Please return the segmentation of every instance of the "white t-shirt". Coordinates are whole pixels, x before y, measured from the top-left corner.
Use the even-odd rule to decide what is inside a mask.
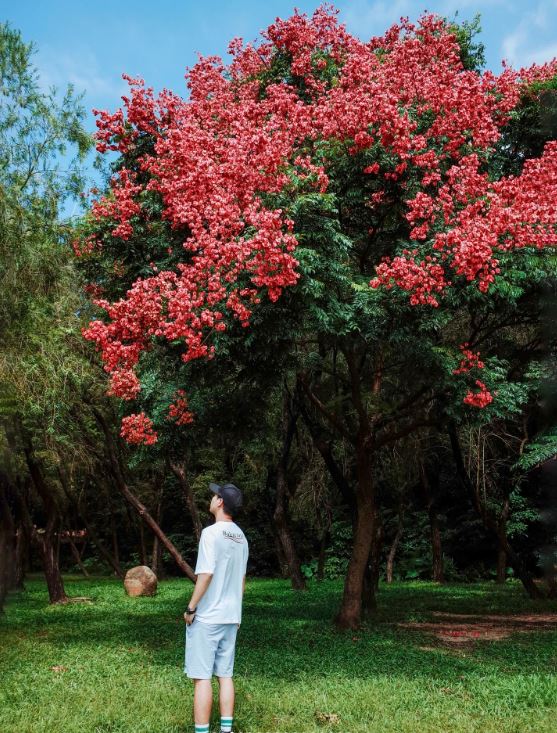
[[[241,623],[243,577],[245,576],[249,552],[247,540],[243,532],[234,521],[219,521],[203,529],[200,539],[195,574],[212,573],[213,577],[205,593],[197,605],[196,619],[206,623]]]

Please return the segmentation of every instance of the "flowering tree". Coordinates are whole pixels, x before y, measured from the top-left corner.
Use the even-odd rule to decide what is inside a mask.
[[[557,242],[557,140],[547,141],[538,157],[521,162],[515,175],[504,175],[505,134],[525,96],[554,82],[557,62],[515,71],[505,66],[499,76],[467,67],[456,27],[437,17],[425,14],[415,26],[405,20],[367,43],[348,34],[327,5],[309,17],[297,13],[268,27],[258,44],[230,43],[231,64],[226,65],[217,57],[202,58],[187,74],[189,97],[184,99],[166,90],[156,97],[141,80],[128,78],[130,93],[117,113],[98,112],[97,148],[120,153],[108,192],[94,200],[83,234],[73,247],[91,273],[90,291],[102,313],[83,333],[99,350],[110,379],[109,394],[140,404],[143,367],[153,349],[180,354],[181,364],[218,357],[218,345],[227,334],[239,336],[236,323],[247,329],[256,314],[268,312],[280,299],[303,316],[305,333],[317,334],[323,351],[343,354],[346,406],[331,408],[322,394],[328,380],[301,358],[297,376],[300,393],[330,431],[353,445],[356,469],[354,498],[356,513],[354,545],[339,622],[351,626],[360,618],[363,579],[374,532],[373,456],[381,446],[441,417],[430,413],[434,403],[452,411],[516,409],[525,392],[511,391],[498,353],[486,358],[477,347],[482,340],[490,348],[487,332],[494,306],[518,303],[517,274],[527,272],[532,283],[544,277],[543,254]],[[143,410],[123,418],[122,435],[130,442],[151,445],[158,440],[157,426]],[[190,386],[173,381],[166,418],[181,426],[193,420],[187,397]],[[393,389],[392,374],[403,380],[402,395]]]

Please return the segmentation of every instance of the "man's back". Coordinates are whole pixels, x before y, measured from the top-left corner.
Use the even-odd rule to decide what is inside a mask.
[[[241,623],[243,584],[249,553],[248,542],[243,532],[234,521],[218,521],[202,530],[199,546],[199,551],[194,574],[211,573],[213,577],[206,592],[198,603],[196,620],[206,623]]]

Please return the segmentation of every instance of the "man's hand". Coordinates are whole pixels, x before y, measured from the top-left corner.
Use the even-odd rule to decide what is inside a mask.
[[[184,614],[184,619],[186,624],[190,626],[193,621],[195,616],[195,613],[188,614],[187,611]]]

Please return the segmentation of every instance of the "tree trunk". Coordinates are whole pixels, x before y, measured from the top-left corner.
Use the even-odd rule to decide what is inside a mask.
[[[154,534],[153,541],[151,565],[151,569],[160,580],[161,575],[161,555],[162,555],[160,543],[157,536]],[[159,496],[156,508],[156,520],[160,527],[162,521],[162,496]]]
[[[370,550],[370,554],[364,575],[362,594],[362,612],[368,614],[377,608],[376,594],[379,584],[381,562],[381,554],[383,543],[383,525],[376,514],[375,529]]]
[[[15,563],[13,583],[13,588],[23,590],[24,588],[25,566],[28,555],[28,537],[22,524],[19,524],[16,531],[16,540]]]
[[[43,563],[43,567],[51,604],[62,603],[66,603],[68,599],[65,593],[63,581],[59,566],[57,546],[57,534],[56,529],[59,529],[59,521],[57,515],[51,515],[43,532],[37,530],[35,533]]]
[[[506,531],[508,518],[510,510],[510,501],[508,496],[506,496],[504,502],[502,511],[497,524],[498,543],[497,558],[497,584],[504,584],[506,580],[507,558],[507,554],[504,548],[504,539],[507,535]]]
[[[185,468],[185,464],[171,461],[170,466],[172,471],[177,478],[181,487],[185,504],[192,520],[193,527],[197,542],[199,542],[202,529],[202,525],[197,508],[193,491]]]
[[[138,523],[139,531],[139,538],[140,542],[139,545],[140,553],[139,551],[140,559],[140,564],[146,566],[147,564],[147,553],[145,539],[144,527],[143,523],[140,518]]]
[[[433,565],[432,570],[433,581],[442,584],[445,582],[443,557],[441,535],[438,516],[433,503],[432,503],[428,509],[430,523],[431,539]]]
[[[44,532],[35,531],[34,535],[38,545],[42,560],[44,572],[51,604],[68,602],[59,565],[58,544],[58,532],[60,524],[60,513],[50,486],[46,483],[40,466],[35,456],[30,436],[21,425],[21,433],[23,441],[23,447],[26,461],[33,484],[39,495],[43,504],[47,521]]]
[[[496,520],[482,504],[478,495],[466,470],[455,425],[449,425],[449,434],[458,476],[465,489],[469,492],[474,507],[483,522],[485,527],[500,544],[500,548],[506,552],[509,563],[513,569],[515,576],[520,579],[530,598],[535,599],[545,598],[545,594],[537,586],[521,559],[511,546],[506,535],[499,535]]]
[[[363,585],[366,568],[370,554],[373,539],[375,535],[375,500],[373,488],[371,455],[366,444],[366,436],[359,435],[356,452],[358,481],[356,496],[357,513],[352,551],[345,581],[341,607],[335,619],[337,627],[355,629],[359,627],[361,619]],[[373,604],[374,589],[372,586],[367,600]]]
[[[439,478],[438,471],[428,470],[428,466],[421,462],[420,469],[420,475],[421,483],[429,519],[432,554],[432,580],[441,584],[445,583],[441,533],[438,516],[435,504],[435,500],[439,482]]]
[[[321,537],[316,576],[317,581],[322,581],[324,577],[324,569],[326,558],[326,552],[330,537],[330,528],[328,527],[324,529]]]
[[[4,476],[0,473],[0,613],[2,613],[4,608],[4,604],[8,591],[12,588],[14,579],[15,554],[15,525],[6,494]]]
[[[89,573],[83,564],[82,559],[81,561],[81,556],[76,546],[71,537],[68,537],[68,541],[73,555],[76,561],[84,576],[85,577],[90,577]]]
[[[281,544],[291,578],[291,582],[293,590],[306,590],[306,582],[301,570],[300,563],[288,520],[288,487],[287,478],[289,454],[298,416],[298,412],[293,412],[291,398],[284,388],[282,415],[282,444],[281,453],[277,467],[275,508],[273,518],[278,538]]]
[[[394,561],[397,549],[403,533],[404,519],[404,512],[402,508],[400,508],[398,514],[398,520],[396,533],[390,548],[389,551],[386,563],[386,582],[390,585],[393,581]]]
[[[168,551],[182,572],[195,583],[196,577],[190,565],[182,558],[181,554],[155,521],[141,501],[130,490],[124,478],[116,453],[113,437],[104,415],[94,407],[93,412],[103,431],[111,468],[117,487],[127,501],[136,511],[141,519],[159,539],[163,545]]]

